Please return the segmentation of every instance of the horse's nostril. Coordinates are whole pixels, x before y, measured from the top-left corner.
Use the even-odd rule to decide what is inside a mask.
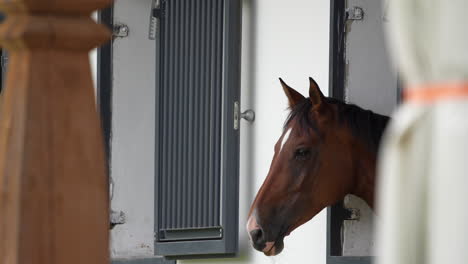
[[[257,250],[262,251],[263,251],[266,246],[265,235],[262,229],[255,229],[251,231],[250,230],[250,235],[252,242],[253,247]]]
[[[255,229],[250,232],[251,238],[253,242],[260,242],[258,241],[262,240],[263,235],[263,231],[260,229]]]

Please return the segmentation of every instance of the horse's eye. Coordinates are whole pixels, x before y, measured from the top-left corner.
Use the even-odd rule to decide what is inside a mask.
[[[295,151],[295,158],[299,160],[304,160],[308,158],[310,153],[310,150],[305,148],[300,148]]]

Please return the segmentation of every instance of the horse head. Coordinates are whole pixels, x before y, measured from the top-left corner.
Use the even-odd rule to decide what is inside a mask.
[[[379,142],[387,118],[359,108],[324,96],[315,81],[311,77],[308,99],[279,79],[289,102],[290,113],[285,123],[283,131],[274,148],[274,155],[268,174],[251,207],[247,227],[254,248],[262,252],[266,255],[275,255],[280,253],[284,246],[283,239],[295,229],[309,220],[326,207],[332,205],[349,193],[354,193],[363,198],[372,206],[373,198],[373,180],[375,172],[376,148],[369,137],[374,136]],[[371,122],[377,120],[379,124],[379,129],[373,128]],[[354,118],[354,124],[350,126],[350,119]],[[369,131],[364,131],[366,124]]]

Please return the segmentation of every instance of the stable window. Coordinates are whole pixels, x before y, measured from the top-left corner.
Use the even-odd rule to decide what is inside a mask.
[[[209,255],[216,254],[232,254],[237,252],[238,242],[238,174],[239,152],[239,118],[241,1],[235,0],[215,0],[193,1],[162,0],[154,11],[154,16],[158,19],[159,29],[156,41],[157,56],[156,81],[156,91],[155,220],[155,254],[165,256]]]

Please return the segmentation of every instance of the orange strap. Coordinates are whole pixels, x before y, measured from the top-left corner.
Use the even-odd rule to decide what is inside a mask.
[[[456,83],[429,84],[427,84],[417,87],[411,86],[406,88],[403,92],[404,100],[408,102],[417,102],[430,103],[442,100],[459,98],[468,97],[468,82],[460,82]]]

